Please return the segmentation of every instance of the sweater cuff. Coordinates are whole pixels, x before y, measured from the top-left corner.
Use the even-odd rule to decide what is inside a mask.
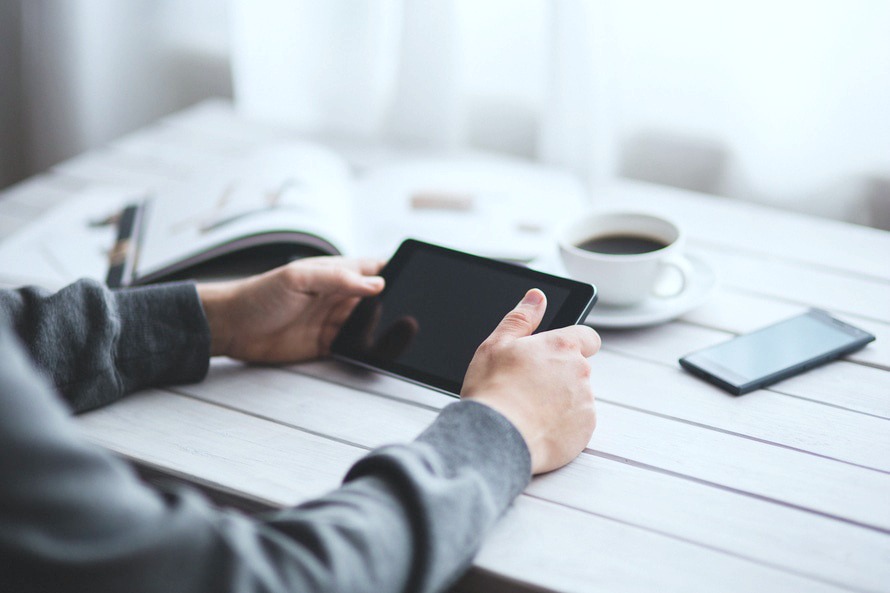
[[[124,392],[129,392],[154,385],[197,382],[205,377],[209,368],[210,348],[210,330],[194,283],[174,283],[127,289],[113,292],[121,322],[121,328],[115,349],[116,365]]]
[[[481,475],[489,486],[494,500],[503,510],[521,493],[531,480],[531,462],[530,453],[522,436],[509,420],[489,406],[469,400],[462,400],[444,408],[435,422],[416,439],[433,447],[438,453],[448,472],[453,475],[461,468],[471,467]]]

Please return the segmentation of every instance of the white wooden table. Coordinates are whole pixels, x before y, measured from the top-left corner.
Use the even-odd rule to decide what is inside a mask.
[[[667,210],[689,230],[691,252],[706,258],[719,270],[722,285],[706,305],[666,325],[627,331],[603,331],[603,349],[593,360],[593,384],[598,397],[599,425],[586,451],[566,468],[534,480],[487,541],[459,590],[636,591],[890,591],[890,233],[650,185],[623,183],[596,192],[601,202]],[[291,505],[336,487],[350,464],[379,444],[410,439],[431,422],[449,397],[390,378],[357,373],[334,362],[316,362],[285,368],[253,368],[219,360],[204,383],[141,393],[77,419],[89,438],[151,470],[187,480],[248,509]],[[288,134],[239,120],[225,102],[207,102],[54,168],[0,194],[0,235],[6,237],[50,207],[92,183],[157,184],[175,182],[192,169]],[[734,398],[683,372],[675,361],[683,354],[806,310],[818,306],[877,335],[877,342],[845,359],[749,395]],[[0,281],[11,285],[23,280],[0,272]]]

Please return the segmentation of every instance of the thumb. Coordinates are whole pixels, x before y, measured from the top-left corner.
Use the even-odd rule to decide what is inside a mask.
[[[529,290],[517,306],[506,315],[491,335],[491,339],[497,340],[508,339],[515,339],[531,335],[539,325],[546,309],[546,298],[543,292],[536,288]]]

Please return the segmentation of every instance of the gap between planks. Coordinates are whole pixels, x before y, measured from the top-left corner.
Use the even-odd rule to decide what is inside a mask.
[[[789,378],[758,391],[780,394],[879,418],[890,419],[890,400],[886,397],[890,384],[890,373],[874,366],[863,364],[844,358]],[[713,345],[731,338],[732,334],[695,324],[682,322],[673,322],[662,326],[624,331],[602,330],[603,352],[619,354],[666,367],[675,370],[679,368],[678,360],[681,356]],[[707,383],[715,397],[725,397],[724,392]]]
[[[756,565],[761,564],[755,561],[753,562],[745,558],[740,558],[737,554],[723,552],[721,555],[728,557],[726,561],[731,565],[739,567],[745,565],[751,564]],[[638,530],[645,533],[650,533],[656,536],[660,537],[664,537],[664,535],[657,532],[654,532],[647,528],[643,527],[636,527],[631,530],[636,531]],[[708,546],[702,546],[698,543],[688,542],[684,542],[706,551],[707,551]],[[770,571],[758,570],[757,572],[761,574],[761,576],[765,577],[772,573]],[[228,490],[231,490],[231,488],[226,487],[225,484],[211,480],[215,487],[221,485]],[[551,502],[552,508],[566,508],[561,504],[555,502]],[[789,571],[785,568],[778,571],[784,574],[796,574],[795,571]],[[690,553],[697,556],[701,556],[703,552],[692,552],[689,550],[686,551]],[[787,578],[785,577],[774,576],[769,578],[771,579],[775,578],[779,580],[784,580]],[[643,536],[641,533],[640,537],[642,537],[653,543],[650,536]],[[601,531],[609,532],[612,531],[612,528],[606,528]],[[606,560],[608,562],[621,560],[617,558],[612,558],[614,559]],[[810,581],[814,580],[813,578],[808,576],[805,580]],[[263,443],[261,446],[265,447],[270,445],[267,443]],[[519,505],[520,504],[527,506],[528,502],[524,503],[520,501]],[[624,528],[619,528],[619,532],[624,532]],[[510,546],[510,550],[515,550],[515,546]],[[703,555],[706,557],[710,556],[710,554],[706,553]],[[549,512],[544,515],[550,516],[552,513]],[[740,560],[743,564],[741,565],[737,564]],[[617,524],[622,524],[622,522],[618,520]],[[585,513],[585,511],[581,510],[580,513]],[[261,432],[269,432],[265,430]],[[668,545],[666,544],[658,544],[661,545]],[[178,397],[177,395],[172,397]],[[196,401],[195,404],[199,404]],[[210,405],[205,403],[204,405]],[[591,515],[588,512],[587,515]],[[668,547],[672,547],[669,544]],[[677,578],[675,574],[674,578]],[[601,527],[603,525],[600,523]],[[230,411],[227,413],[231,413]],[[682,539],[678,541],[682,541]]]
[[[776,502],[776,499],[765,496],[754,494],[749,494],[747,491],[724,487],[718,483],[698,478],[691,478],[683,474],[675,472],[665,471],[657,467],[642,463],[635,463],[642,468],[653,468],[653,471],[659,471],[672,476],[702,485],[720,488],[737,495],[747,496],[765,501]],[[296,426],[293,421],[282,420],[279,414],[272,410],[267,414],[259,414],[260,418],[279,423],[284,423],[291,427]],[[805,512],[812,512],[809,508],[798,505],[790,504],[785,504],[783,506]],[[616,461],[622,462],[627,458],[618,458],[605,453],[596,452],[596,454],[608,459],[612,459]],[[239,385],[231,388],[239,395],[245,393],[244,385]],[[830,514],[815,512],[813,514],[828,518],[835,519],[835,516]],[[562,504],[565,502],[557,496],[548,499],[557,504]],[[322,384],[326,383],[324,380],[311,377],[306,378],[317,383]],[[349,391],[353,391],[358,393],[362,393],[361,389],[356,389],[350,388]],[[840,519],[842,522],[853,525],[858,524]],[[269,394],[278,399],[279,393],[270,393]],[[255,406],[257,396],[255,394],[253,399],[251,400]],[[215,400],[210,399],[204,399],[212,404]],[[328,393],[324,393],[319,397],[327,397]],[[426,419],[432,420],[431,413]],[[198,396],[201,400],[208,396]],[[377,398],[376,394],[369,394]],[[412,402],[405,402],[410,406]],[[299,421],[305,421],[304,417]],[[286,388],[280,391],[287,391]],[[780,505],[783,501],[778,501]],[[244,408],[237,407],[239,410]],[[296,387],[295,384],[290,387]],[[536,485],[533,483],[532,488]],[[355,442],[354,438],[351,442]],[[749,505],[752,503],[745,503]]]
[[[741,559],[758,565],[829,585],[863,593],[870,593],[878,590],[859,586],[853,586],[848,582],[830,578],[790,567],[770,560],[728,549],[702,541],[693,539],[641,523],[622,519],[568,503],[559,501],[525,492],[524,496],[544,502],[598,517],[602,519],[663,536],[676,541],[706,549],[719,554],[733,558]],[[808,511],[777,501],[763,498],[764,501],[785,506],[790,509]],[[704,482],[698,484],[719,488],[720,486]],[[747,495],[747,493],[727,490],[736,494]],[[637,466],[643,469],[653,469],[641,466]],[[827,518],[835,519],[829,516]]]
[[[645,425],[662,426],[671,425],[675,434],[682,425],[688,427],[678,431],[687,436],[693,436],[697,439],[708,434],[715,435],[705,440],[713,441],[712,446],[723,447],[728,437],[736,447],[749,442],[742,448],[751,463],[759,463],[765,459],[775,460],[777,456],[794,468],[807,467],[806,475],[797,476],[795,484],[773,484],[782,487],[777,490],[772,486],[767,487],[767,491],[775,491],[773,496],[779,496],[778,492],[783,492],[782,496],[793,496],[800,500],[813,500],[800,506],[809,505],[814,509],[829,509],[839,517],[845,516],[843,509],[847,509],[847,514],[852,514],[851,518],[855,521],[863,509],[855,509],[851,511],[841,504],[845,497],[835,493],[828,493],[826,498],[820,494],[822,487],[814,476],[833,475],[831,483],[833,488],[839,484],[849,484],[860,483],[861,487],[878,491],[888,488],[887,474],[873,469],[864,469],[848,463],[840,463],[819,455],[812,455],[808,451],[804,452],[785,447],[779,447],[769,442],[764,442],[760,439],[753,439],[739,438],[734,435],[704,427],[664,418],[646,413],[628,410],[629,413],[636,415],[635,419],[624,418],[624,424],[629,424],[637,425],[646,418],[651,418],[642,423]],[[764,488],[761,480],[788,479],[788,475],[781,479],[782,472],[759,470],[753,483],[746,475],[740,480],[738,475],[713,472],[715,466],[705,472],[715,475],[723,475],[723,479],[731,479],[744,486],[738,489],[744,490],[747,488],[756,494]],[[613,454],[622,455],[629,459],[647,450],[631,447],[630,451],[637,451],[627,455],[627,446],[621,445],[622,441],[614,442],[602,440],[604,429],[608,429],[606,433],[612,433],[614,427],[602,424],[600,429],[595,434],[591,445],[602,451],[604,446],[610,449]],[[311,371],[309,375],[323,381],[330,375],[337,375],[342,372],[335,367],[314,364],[310,367]],[[349,375],[340,375],[340,382],[360,391],[362,390],[361,380],[353,378],[350,384]],[[660,463],[682,467],[675,459],[660,454],[654,456],[661,459]],[[403,385],[397,385],[399,381],[391,378],[387,378],[393,385],[394,390],[420,389],[415,386]],[[607,411],[613,418],[621,407],[613,407],[600,412]],[[801,491],[804,482],[812,484],[806,488],[815,489]],[[700,477],[689,473],[686,469],[687,475],[694,477]],[[627,412],[618,415],[625,418]],[[652,450],[645,454],[651,457]],[[890,527],[890,517],[886,523]],[[615,444],[619,445],[617,449],[613,448]],[[868,523],[864,518],[861,522]],[[717,461],[711,459],[709,463]],[[869,477],[870,473],[874,478]]]

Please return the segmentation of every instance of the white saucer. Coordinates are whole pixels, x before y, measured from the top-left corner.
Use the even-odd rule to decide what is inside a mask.
[[[704,260],[686,253],[686,257],[693,266],[693,274],[691,280],[680,293],[667,298],[652,297],[636,305],[619,307],[596,303],[584,324],[599,328],[632,328],[663,323],[682,315],[703,304],[716,287],[717,279],[715,272]],[[539,267],[543,271],[565,275],[562,264],[558,257],[555,261],[550,258]]]

